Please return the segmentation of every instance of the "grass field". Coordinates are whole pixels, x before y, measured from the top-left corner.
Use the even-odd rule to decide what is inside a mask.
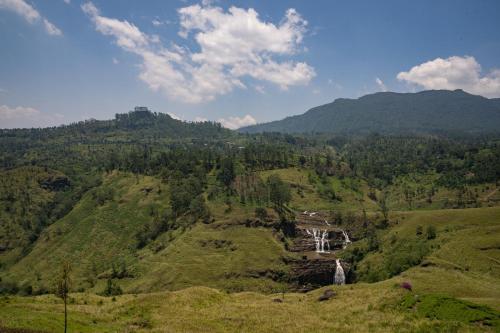
[[[394,281],[390,280],[381,283],[336,287],[337,296],[323,303],[316,300],[325,288],[305,294],[285,294],[282,302],[273,301],[277,298],[281,299],[281,295],[264,295],[250,292],[230,294],[204,287],[194,287],[175,292],[163,292],[150,294],[128,295],[121,296],[114,299],[85,294],[73,294],[73,303],[69,307],[69,332],[257,332],[327,332],[331,331],[354,332],[385,332],[389,331],[406,332],[486,332],[496,330],[495,326],[487,326],[481,321],[470,323],[463,321],[459,315],[465,316],[475,310],[471,308],[457,310],[452,308],[452,315],[459,316],[456,320],[429,318],[414,311],[401,306],[408,292],[394,285]],[[0,299],[0,324],[9,327],[34,327],[51,332],[60,331],[62,327],[63,309],[61,302],[52,296],[41,296],[32,298],[14,297]],[[494,320],[498,319],[498,314],[493,313]],[[491,316],[489,313],[479,318]]]

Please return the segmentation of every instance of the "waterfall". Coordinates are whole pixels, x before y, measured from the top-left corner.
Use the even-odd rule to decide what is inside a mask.
[[[329,252],[330,248],[328,237],[328,233],[327,230],[324,230],[321,237],[321,252],[325,252],[325,243]]]
[[[334,279],[334,283],[338,285],[342,285],[345,284],[345,274],[343,268],[340,263],[340,259],[336,259],[336,267]]]
[[[347,233],[348,232],[346,232],[343,230],[341,230],[344,237],[344,241],[343,248],[346,248],[347,244],[351,243],[351,242]]]
[[[316,252],[319,253],[327,253],[325,250],[325,246],[328,250],[330,250],[330,246],[328,238],[328,231],[326,230],[325,229],[322,233],[320,229],[314,228],[313,227],[312,232],[308,229],[306,229],[306,233],[311,236],[312,236],[315,243]]]

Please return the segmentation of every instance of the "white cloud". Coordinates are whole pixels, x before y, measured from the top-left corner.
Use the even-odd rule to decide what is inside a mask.
[[[117,58],[113,57],[112,60],[113,64],[116,64],[114,65],[119,64],[119,60]]]
[[[62,35],[62,31],[49,21],[45,18],[30,4],[23,0],[0,0],[0,9],[9,10],[24,18],[28,23],[33,24],[40,22],[42,23],[45,29],[48,34],[58,36]]]
[[[59,29],[49,21],[48,20],[44,18],[43,21],[44,26],[48,34],[49,33],[51,35],[60,36],[62,35],[62,31]]]
[[[163,25],[163,22],[157,19],[153,19],[152,22],[153,25],[155,26],[159,26]]]
[[[208,119],[203,117],[197,116],[194,118],[194,122],[207,122],[208,120]]]
[[[27,118],[40,115],[40,111],[30,107],[10,107],[6,105],[1,105],[0,108],[0,119],[7,120],[19,118]]]
[[[34,108],[21,106],[13,107],[5,105],[0,105],[0,128],[34,127],[38,127],[54,125],[62,121],[63,116],[59,114],[46,114]]]
[[[70,4],[71,2],[71,0],[63,0],[66,4]]]
[[[375,81],[377,85],[379,90],[383,92],[389,91],[388,90],[386,86],[383,81],[379,78],[377,77],[375,80]]]
[[[202,5],[205,6],[210,6],[216,2],[215,0],[202,0]]]
[[[159,27],[163,25],[169,25],[174,23],[173,21],[167,20],[162,20],[157,17],[158,18],[153,19],[151,22],[155,27]]]
[[[264,86],[260,85],[254,85],[254,89],[261,94],[265,94],[266,92]]]
[[[241,127],[257,124],[255,118],[248,114],[243,117],[237,117],[237,116],[226,118],[228,119],[222,118],[218,119],[218,122],[224,127],[231,129],[237,129]]]
[[[144,33],[131,22],[102,16],[99,11],[90,1],[81,6],[83,10],[96,25],[96,30],[105,35],[113,37],[117,45],[126,51],[136,54],[142,58],[140,78],[153,90],[165,93],[169,98],[188,103],[199,103],[214,100],[217,96],[226,94],[237,88],[245,88],[244,77],[273,83],[285,90],[290,86],[307,84],[315,75],[314,68],[303,62],[295,62],[289,59],[278,61],[277,56],[281,59],[295,55],[299,51],[307,23],[294,9],[289,9],[279,25],[262,21],[255,10],[232,7],[226,12],[220,7],[193,5],[179,9],[180,29],[179,35],[187,39],[192,37],[199,47],[199,52],[193,52],[186,47],[173,44],[168,47],[164,46],[158,38]]]
[[[330,85],[334,87],[335,89],[339,90],[343,89],[342,85],[341,85],[338,83],[334,81],[332,80],[334,79],[329,78],[327,81],[328,85]]]
[[[446,89],[451,90],[458,89],[462,89],[471,93],[481,95],[488,97],[500,97],[500,70],[494,70],[485,75],[481,76],[481,67],[474,57],[468,56],[461,57],[459,56],[454,56],[444,59],[438,58],[413,67],[407,72],[401,72],[396,76],[399,80],[424,87],[426,89]]]
[[[171,112],[167,112],[168,115],[172,118],[176,120],[182,120],[182,118],[176,114]]]

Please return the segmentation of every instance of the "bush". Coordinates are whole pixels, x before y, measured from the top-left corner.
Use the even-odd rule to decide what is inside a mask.
[[[426,235],[428,240],[431,240],[436,238],[437,232],[436,234],[436,229],[433,225],[429,225],[426,230]]]
[[[109,279],[108,278],[106,287],[104,290],[101,294],[101,295],[106,296],[111,296],[120,295],[123,293],[121,287],[117,284],[111,279]]]
[[[114,193],[113,189],[109,188],[98,188],[92,192],[92,197],[99,206],[102,206],[107,201],[113,200],[114,194]]]
[[[260,219],[263,220],[264,220],[268,217],[266,209],[262,207],[258,207],[256,208],[255,209],[255,216]]]
[[[0,294],[16,294],[19,292],[19,288],[17,284],[15,282],[7,281],[0,281]]]
[[[416,235],[419,236],[423,234],[423,227],[420,225],[419,224],[416,228]]]

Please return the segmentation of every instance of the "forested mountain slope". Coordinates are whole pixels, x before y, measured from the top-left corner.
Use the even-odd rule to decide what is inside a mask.
[[[331,103],[316,107],[309,110],[304,114],[290,117],[277,121],[241,128],[240,132],[254,133],[261,132],[279,132],[296,133],[317,132],[340,133],[368,133],[372,132],[385,133],[432,133],[446,131],[479,132],[497,131],[500,126],[500,99],[489,99],[479,96],[469,94],[461,90],[450,91],[444,90],[432,90],[415,93],[405,93],[383,92],[368,95],[355,99],[340,98]]]

